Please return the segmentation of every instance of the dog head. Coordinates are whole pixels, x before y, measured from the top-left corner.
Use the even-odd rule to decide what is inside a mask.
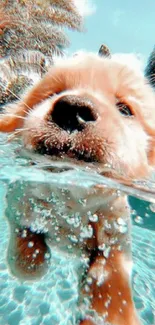
[[[155,132],[155,93],[144,76],[139,66],[139,61],[132,55],[114,55],[110,57],[106,56],[100,57],[94,54],[81,53],[68,59],[59,59],[40,82],[31,89],[22,100],[10,106],[2,116],[0,122],[0,131],[13,131],[20,128],[25,146],[31,150],[62,159],[73,159],[77,161],[89,162],[97,164],[101,166],[110,165],[112,169],[129,177],[136,178],[145,177],[148,173],[155,160],[154,140]]]

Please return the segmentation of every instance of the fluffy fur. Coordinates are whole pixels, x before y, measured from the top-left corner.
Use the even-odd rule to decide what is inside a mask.
[[[40,82],[36,85],[18,102],[9,107],[2,116],[0,122],[0,130],[4,132],[11,132],[21,128],[21,134],[25,147],[30,150],[68,161],[73,161],[82,164],[92,164],[104,170],[104,166],[110,166],[110,170],[106,175],[112,177],[123,177],[133,179],[148,177],[154,165],[155,157],[154,145],[155,127],[155,94],[145,78],[137,60],[133,55],[115,55],[107,57],[100,57],[94,54],[81,53],[69,59],[59,59]],[[49,212],[52,204],[47,200],[51,192],[64,202],[61,206],[62,215],[67,215],[72,211],[73,216],[77,210],[80,216],[81,224],[76,228],[61,218],[60,206],[52,207],[54,217],[58,220],[59,230],[62,246],[68,239],[68,234],[72,233],[76,237],[75,249],[82,249],[89,261],[86,278],[87,285],[82,288],[82,293],[90,298],[90,307],[94,312],[94,316],[90,313],[81,321],[80,325],[102,324],[106,321],[114,325],[136,325],[140,324],[134,307],[130,282],[132,266],[130,228],[130,210],[126,195],[98,186],[87,193],[82,193],[76,189],[64,195],[57,189],[41,187],[37,191],[32,187],[22,188],[24,195],[18,206],[18,210],[22,212],[17,234],[13,230],[12,248],[16,253],[16,261],[11,270],[20,276],[29,277],[40,275],[45,272],[48,263],[44,254],[48,255],[49,245],[56,243],[53,233],[53,225],[50,218],[46,218],[46,233],[38,234],[36,220],[42,220],[42,214],[32,208],[30,201],[31,197]],[[87,199],[87,205],[84,207],[77,203],[80,198]],[[86,225],[90,231],[86,237],[80,234]],[[96,219],[92,221],[87,215],[90,210]],[[13,187],[12,196],[17,192]],[[27,246],[31,240],[34,245]],[[17,227],[14,222],[11,228]],[[34,255],[37,248],[39,253]]]

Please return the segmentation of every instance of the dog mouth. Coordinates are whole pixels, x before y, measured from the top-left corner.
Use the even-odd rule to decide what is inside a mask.
[[[44,142],[40,142],[42,143],[38,143],[35,149],[35,152],[38,154],[50,156],[50,157],[63,160],[67,160],[82,161],[86,163],[98,163],[100,162],[98,157],[97,156],[97,155],[91,153],[91,150],[85,150],[81,151],[81,150],[74,148],[73,150],[71,144],[63,144],[60,149],[60,147],[52,146],[46,146]]]

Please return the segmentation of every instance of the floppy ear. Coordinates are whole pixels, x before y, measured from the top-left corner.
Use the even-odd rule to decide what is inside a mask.
[[[154,88],[155,88],[155,47],[154,47],[148,59],[148,61],[145,70],[145,76],[149,82],[150,85]],[[149,161],[151,165],[155,166],[155,130],[154,128],[154,133],[152,129],[150,143],[150,149],[151,147],[149,154]],[[155,106],[154,109],[155,111]]]
[[[104,56],[110,58],[111,56],[111,54],[109,48],[104,44],[103,43],[100,47],[99,52],[98,50],[98,55],[103,57]]]
[[[151,85],[151,86],[155,88],[155,46],[151,53],[149,57],[145,71],[145,75]]]

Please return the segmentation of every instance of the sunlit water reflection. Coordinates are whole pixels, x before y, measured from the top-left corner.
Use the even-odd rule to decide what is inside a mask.
[[[53,164],[53,170],[48,172],[47,163],[43,165],[43,161],[39,163],[36,157],[36,165],[32,165],[30,160],[23,155],[20,155],[20,145],[17,143],[13,144],[5,143],[5,136],[1,136],[0,157],[0,240],[0,314],[0,325],[37,325],[41,324],[46,325],[75,325],[79,310],[77,309],[78,293],[78,285],[76,275],[76,269],[80,267],[80,261],[77,257],[67,256],[67,264],[64,254],[58,254],[55,248],[52,252],[52,257],[48,273],[40,280],[31,283],[27,281],[23,282],[19,281],[10,274],[6,260],[6,253],[8,244],[9,232],[8,222],[4,216],[4,210],[6,206],[5,196],[11,186],[17,182],[28,182],[36,184],[36,187],[43,183],[61,187],[73,187],[77,186],[82,189],[91,187],[92,185],[101,184],[109,188],[114,188],[121,191],[124,191],[130,195],[130,200],[133,210],[132,218],[133,222],[132,232],[133,240],[133,250],[134,264],[133,279],[134,297],[136,305],[144,324],[151,325],[155,324],[155,222],[155,196],[154,191],[155,187],[155,183],[141,184],[136,185],[141,189],[133,188],[103,177],[86,169],[81,169],[78,167],[65,166],[64,171],[60,173],[56,172],[61,166],[57,163]]]

